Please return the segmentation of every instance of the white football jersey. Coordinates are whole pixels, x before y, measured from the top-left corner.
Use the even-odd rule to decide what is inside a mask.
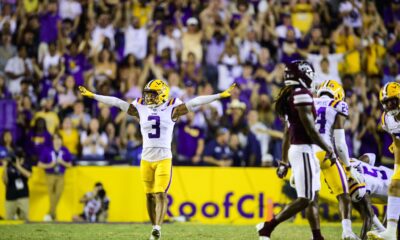
[[[384,199],[388,196],[388,190],[391,178],[393,174],[393,170],[388,168],[384,166],[373,166],[364,162],[360,161],[356,159],[352,158],[351,161],[351,165],[356,168],[362,173],[365,180],[366,190],[370,192],[371,196],[374,197]]]
[[[400,139],[400,122],[396,121],[395,117],[387,114],[385,113],[383,113],[381,119],[382,128],[387,132],[398,139]]]
[[[140,98],[133,101],[132,103],[136,108],[139,114],[140,122],[140,128],[143,140],[143,146],[142,159],[148,161],[155,161],[172,158],[171,145],[173,135],[173,131],[175,123],[172,119],[172,110],[183,102],[180,99],[174,98],[161,105],[156,107],[152,107],[142,104],[144,98]]]
[[[315,123],[316,128],[321,135],[327,144],[328,143],[333,148],[333,126],[335,122],[336,116],[337,114],[341,114],[346,117],[348,117],[348,106],[346,102],[338,100],[331,99],[331,98],[325,95],[319,98],[314,98],[314,103],[317,114],[316,118]]]

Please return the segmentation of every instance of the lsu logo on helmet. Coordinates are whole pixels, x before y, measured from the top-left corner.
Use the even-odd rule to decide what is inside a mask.
[[[337,81],[333,80],[327,80],[321,84],[317,92],[317,94],[319,97],[324,93],[328,93],[333,96],[334,99],[336,100],[343,101],[345,97],[345,93],[343,88]]]
[[[165,81],[158,79],[154,79],[149,82],[144,88],[144,95],[145,103],[148,105],[159,105],[167,101],[169,97],[169,92],[170,90],[168,85]]]
[[[400,113],[400,84],[396,82],[389,82],[382,88],[379,95],[379,99],[383,107],[384,111],[390,115],[394,116]]]

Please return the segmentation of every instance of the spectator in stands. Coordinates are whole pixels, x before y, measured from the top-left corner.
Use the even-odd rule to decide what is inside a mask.
[[[272,138],[282,139],[284,137],[283,136],[282,132],[270,129],[263,123],[259,121],[258,116],[258,112],[254,110],[250,110],[247,116],[248,123],[251,131],[256,137],[261,147],[261,165],[264,166],[273,166],[273,157],[270,150],[270,146]]]
[[[114,59],[114,54],[107,49],[104,49],[99,52],[98,57],[94,56],[95,62],[94,61],[93,83],[90,84],[96,87],[97,87],[107,81],[114,81],[116,78],[117,69],[117,65]]]
[[[62,145],[66,147],[70,153],[72,159],[76,159],[79,153],[79,133],[77,129],[78,128],[73,127],[73,126],[71,118],[67,117],[63,119],[62,127],[59,131],[59,133],[62,139],[63,140]]]
[[[16,47],[13,45],[12,44],[12,35],[9,33],[6,32],[2,33],[1,39],[2,39],[0,47],[0,73],[4,73],[5,68],[8,60],[12,58],[12,57],[16,55],[17,51]]]
[[[148,31],[145,25],[140,25],[139,19],[135,17],[131,17],[128,6],[125,9],[125,22],[124,35],[125,37],[124,56],[131,54],[138,60],[141,61],[147,56],[147,47]]]
[[[120,139],[117,137],[116,132],[115,126],[113,122],[108,122],[105,126],[105,132],[109,140],[105,148],[105,152],[104,155],[107,160],[115,160],[120,158],[119,151],[119,143]]]
[[[74,104],[73,109],[73,113],[69,116],[71,119],[73,127],[74,127],[80,130],[84,130],[87,129],[88,126],[91,119],[90,115],[84,111],[84,105],[82,101],[80,100],[79,100]]]
[[[206,145],[203,156],[203,161],[205,165],[214,166],[227,167],[232,166],[233,162],[232,156],[232,152],[228,144],[230,133],[228,129],[224,128],[219,128],[217,131],[216,139],[211,141]]]
[[[38,118],[42,118],[46,121],[46,125],[47,129],[50,134],[54,134],[56,130],[59,126],[60,124],[60,120],[54,108],[54,99],[50,97],[49,98],[41,100],[41,110],[37,112],[34,116],[33,121]]]
[[[233,162],[232,166],[239,167],[245,166],[245,154],[240,144],[239,137],[237,134],[231,134],[229,141],[229,146],[232,152],[232,156]]]
[[[11,132],[5,132],[2,139],[7,146],[5,147],[0,147],[0,160],[3,160],[4,168],[2,179],[6,187],[6,200],[5,205],[6,215],[6,219],[11,220],[18,219],[25,220],[29,220],[29,191],[28,180],[31,176],[32,172],[31,167],[25,160],[25,154],[21,148],[14,148],[10,149],[10,144]]]
[[[70,114],[73,110],[73,106],[75,102],[76,102],[78,98],[76,90],[75,81],[74,77],[70,75],[68,76],[67,76],[64,82],[63,86],[58,89],[58,103],[61,108],[59,111],[61,116],[65,116]]]
[[[176,148],[177,155],[173,165],[190,166],[197,165],[200,163],[202,154],[204,149],[204,133],[203,129],[199,128],[200,127],[194,125],[194,121],[195,113],[189,112],[186,116],[185,121],[180,121],[178,124],[177,133],[176,135],[178,140],[176,145],[177,149]]]
[[[72,167],[71,161],[72,161],[70,153],[67,148],[62,145],[62,139],[60,134],[56,133],[53,136],[53,146],[44,150],[41,155],[40,160],[38,166],[45,169],[48,191],[50,202],[48,214],[44,216],[44,221],[52,221],[57,219],[56,214],[57,206],[64,188],[64,179],[65,169]]]
[[[33,121],[34,122],[34,126],[30,131],[28,135],[27,143],[25,142],[28,145],[24,148],[28,150],[28,155],[31,157],[30,161],[31,159],[32,164],[36,165],[37,161],[39,160],[39,156],[41,156],[45,150],[52,147],[52,144],[51,135],[48,131],[46,127],[46,123],[45,119],[42,118],[38,118]]]
[[[203,38],[203,33],[199,26],[199,22],[198,22],[197,18],[191,17],[186,21],[187,27],[185,30],[179,17],[178,20],[177,18],[178,24],[182,32],[182,52],[181,54],[183,63],[184,62],[186,62],[189,55],[188,53],[192,52],[195,56],[197,63],[201,63],[203,58],[203,49],[201,43],[201,42]]]
[[[139,166],[140,164],[142,149],[142,138],[140,134],[140,132],[134,122],[129,122],[127,123],[123,123],[120,130],[121,148],[122,149],[126,149],[125,156],[125,160],[132,164],[132,165]]]
[[[82,156],[84,159],[103,160],[104,158],[105,149],[108,143],[108,139],[106,134],[104,132],[100,132],[99,129],[99,121],[95,118],[90,121],[89,125],[88,130],[81,133],[80,139],[82,146]]]
[[[7,99],[11,98],[11,94],[8,90],[7,86],[6,85],[6,81],[5,76],[4,76],[0,74],[0,99]]]
[[[6,65],[5,68],[5,72],[10,80],[8,86],[8,88],[11,94],[16,95],[20,93],[21,89],[20,84],[23,79],[26,78],[30,77],[32,72],[33,72],[33,69],[31,61],[27,57],[26,47],[24,46],[19,46],[18,49],[18,54],[8,60]]]
[[[237,47],[231,42],[228,42],[225,44],[225,48],[222,54],[220,55],[218,69],[218,85],[217,85],[219,90],[224,89],[225,89],[231,85],[234,81],[235,77],[239,77],[241,73],[241,69],[240,64],[241,63],[240,58]]]
[[[97,182],[94,187],[94,190],[86,193],[79,201],[84,204],[84,212],[79,215],[73,217],[73,221],[78,222],[107,222],[109,205],[110,201],[106,194],[105,190],[101,182]]]
[[[68,46],[68,51],[64,54],[63,59],[62,58],[65,68],[65,73],[68,74],[72,75],[74,78],[76,86],[83,85],[85,81],[84,79],[86,71],[91,67],[84,53],[82,53],[83,49],[79,52],[78,46],[78,42],[72,41]]]

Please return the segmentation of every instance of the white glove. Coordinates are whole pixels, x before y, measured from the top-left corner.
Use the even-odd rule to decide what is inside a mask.
[[[366,182],[365,181],[365,180],[362,174],[358,171],[357,170],[356,168],[352,167],[350,167],[350,174],[351,176],[358,184]]]

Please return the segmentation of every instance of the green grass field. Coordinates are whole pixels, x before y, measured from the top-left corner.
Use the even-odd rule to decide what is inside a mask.
[[[149,224],[62,224],[64,223],[48,224],[31,223],[29,224],[18,224],[12,225],[4,224],[0,225],[0,239],[3,240],[91,240],[107,240],[111,239],[116,240],[144,240],[148,239],[151,228]],[[164,224],[162,232],[162,240],[180,240],[186,239],[201,240],[205,239],[210,240],[222,240],[241,239],[245,240],[258,239],[255,231],[255,227],[248,225],[244,226],[232,225],[208,225],[188,223],[176,223],[172,224]],[[273,235],[273,240],[307,240],[311,238],[311,233],[307,225],[296,225],[288,223],[282,225],[277,228]],[[324,224],[322,230],[324,235],[327,240],[335,240],[340,239],[341,233],[341,228],[340,224]],[[361,228],[357,224],[354,230],[358,232]]]

